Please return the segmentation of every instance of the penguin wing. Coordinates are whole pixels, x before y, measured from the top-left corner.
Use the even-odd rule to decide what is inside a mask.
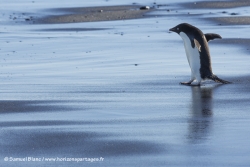
[[[222,39],[222,38],[219,34],[211,33],[206,33],[208,34],[204,34],[206,38],[207,42],[208,42],[215,39],[216,38]]]
[[[201,46],[199,42],[195,39],[194,40],[194,44],[196,48],[197,48],[200,53],[201,51]]]

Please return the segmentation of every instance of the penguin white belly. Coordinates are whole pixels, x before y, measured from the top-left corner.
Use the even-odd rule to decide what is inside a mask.
[[[199,49],[198,51],[197,47],[192,48],[191,42],[189,38],[185,33],[181,32],[180,31],[180,36],[181,36],[184,42],[184,45],[186,54],[192,74],[191,79],[194,80],[194,79],[199,82],[201,81],[200,70],[200,58]]]

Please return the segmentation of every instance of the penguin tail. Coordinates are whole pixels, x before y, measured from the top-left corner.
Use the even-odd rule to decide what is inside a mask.
[[[233,83],[222,79],[221,79],[215,75],[212,76],[208,78],[211,79],[216,82],[218,83],[227,84]]]

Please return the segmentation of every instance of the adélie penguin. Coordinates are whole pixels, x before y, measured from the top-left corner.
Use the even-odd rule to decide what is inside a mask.
[[[214,75],[212,71],[210,54],[208,44],[209,41],[214,39],[217,38],[221,38],[221,36],[220,35],[211,33],[207,34],[203,34],[203,32],[199,29],[198,28],[187,23],[182,23],[168,30],[174,32],[175,32],[180,35],[183,40],[186,54],[191,70],[191,77],[190,81],[186,82],[181,82],[181,84],[185,85],[196,86],[200,86],[202,80],[212,80],[219,83],[226,84],[228,84],[232,82],[230,82],[219,78],[215,75]]]

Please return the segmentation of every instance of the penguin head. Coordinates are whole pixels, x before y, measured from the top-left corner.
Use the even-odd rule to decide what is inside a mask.
[[[179,33],[182,32],[186,34],[193,30],[194,26],[191,25],[187,23],[182,23],[170,29],[169,30],[169,31],[176,32],[177,34],[181,34]]]

